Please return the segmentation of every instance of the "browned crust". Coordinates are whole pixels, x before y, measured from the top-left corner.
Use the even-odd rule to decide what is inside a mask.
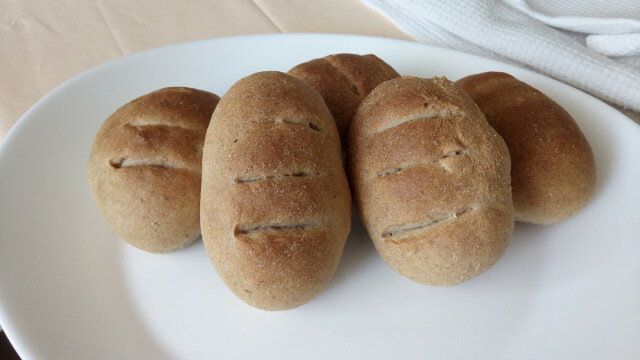
[[[570,217],[586,205],[593,194],[596,186],[596,165],[590,145],[576,123],[566,110],[541,92],[505,73],[489,72],[469,76],[455,82],[472,97],[491,125],[504,139],[509,149],[512,161],[511,173],[516,220],[545,225],[556,223]]]
[[[341,160],[341,151],[337,128],[322,98],[311,86],[289,75],[278,72],[260,72],[240,80],[225,94],[215,112],[205,140],[202,189],[201,220],[204,244],[220,276],[238,297],[252,306],[268,310],[290,309],[308,302],[324,289],[336,270],[350,227],[350,193]]]
[[[351,122],[361,101],[377,86],[384,81],[400,76],[393,68],[375,55],[335,54],[300,64],[290,70],[287,73],[307,82],[321,94],[333,116],[338,128],[341,138],[344,142]]]
[[[87,175],[96,203],[106,220],[116,233],[133,246],[150,252],[167,253],[183,247],[199,237],[199,207],[201,160],[205,134],[210,118],[220,97],[205,91],[180,87],[162,89],[140,97],[123,106],[107,119],[95,137],[87,169]]]
[[[445,78],[423,79],[411,77],[403,77],[385,82],[376,88],[362,103],[351,126],[348,141],[348,166],[355,205],[379,254],[394,270],[411,279],[425,284],[445,286],[458,284],[482,273],[499,260],[508,245],[513,229],[513,212],[509,172],[510,163],[507,149],[501,138],[487,123],[471,99]]]

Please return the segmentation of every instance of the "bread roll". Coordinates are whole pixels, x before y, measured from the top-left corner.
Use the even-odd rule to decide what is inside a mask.
[[[264,310],[282,310],[297,307],[311,300],[325,288],[337,268],[350,227],[350,193],[342,164],[339,137],[336,126],[320,95],[309,85],[291,76],[278,72],[260,72],[240,80],[223,96],[211,120],[204,147],[201,217],[204,244],[218,273],[234,294],[250,305]]]
[[[133,246],[153,253],[167,253],[184,247],[199,237],[199,205],[202,150],[206,129],[219,97],[209,92],[187,88],[174,87],[161,89],[133,100],[119,109],[105,121],[98,133],[93,144],[87,169],[87,175],[96,202],[105,219],[118,235]]]
[[[474,100],[490,124],[505,140],[512,159],[512,167],[511,171],[514,207],[517,221],[548,225],[567,219],[585,206],[593,194],[596,186],[596,166],[591,148],[585,137],[571,116],[559,105],[541,92],[505,73],[489,72],[466,77],[456,81]]]
[[[348,164],[355,205],[376,248],[384,260],[397,272],[415,281],[429,285],[446,286],[462,283],[482,273],[498,261],[507,247],[513,231],[514,214],[511,196],[509,171],[510,163],[508,151],[502,139],[488,124],[481,113],[470,98],[445,78],[422,79],[413,77],[403,77],[382,83],[363,101],[350,128],[348,147]]]
[[[361,101],[377,86],[384,81],[400,76],[393,68],[375,55],[336,54],[302,63],[291,69],[288,73],[310,84],[321,94],[333,116],[338,128],[341,138],[344,142],[351,122]]]

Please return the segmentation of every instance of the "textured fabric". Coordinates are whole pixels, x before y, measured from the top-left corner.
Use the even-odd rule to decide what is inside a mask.
[[[630,109],[640,112],[640,15],[640,0],[611,1],[597,0],[572,0],[559,2],[548,0],[480,0],[363,0],[370,6],[379,11],[419,41],[525,65],[579,88],[601,98]]]

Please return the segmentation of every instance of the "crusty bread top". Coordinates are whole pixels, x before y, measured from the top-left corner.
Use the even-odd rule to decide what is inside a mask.
[[[239,80],[222,98],[214,114],[205,140],[201,208],[201,223],[204,243],[219,274],[233,292],[250,305],[266,310],[281,310],[299,306],[314,297],[326,286],[336,269],[350,226],[350,193],[342,164],[339,138],[336,126],[322,98],[312,87],[300,80],[281,72],[260,72]]]
[[[375,89],[364,101],[359,109],[349,132],[349,171],[356,205],[375,243],[414,236],[417,230],[487,205],[503,207],[512,214],[509,171],[509,155],[503,140],[488,124],[470,97],[445,78],[423,79],[406,76],[386,82]]]
[[[321,94],[333,116],[342,139],[345,141],[349,126],[361,101],[377,86],[384,81],[400,76],[393,68],[375,55],[335,54],[303,63],[291,69],[288,73],[310,84]]]
[[[105,158],[115,168],[126,166],[146,165],[167,168],[184,169],[199,173],[201,167],[202,145],[211,114],[220,98],[214,94],[200,90],[182,87],[171,87],[162,89],[140,97],[121,107],[105,121],[96,138],[91,155]]]
[[[215,94],[195,89],[176,87],[162,89],[140,97],[121,107],[104,122],[96,137],[91,151],[87,174],[97,204],[105,218],[117,234],[134,246],[150,252],[170,252],[186,245],[199,236],[199,199],[202,151],[206,130],[212,113],[219,99]]]
[[[203,188],[203,191],[222,190],[231,197],[228,202],[219,202],[216,218],[223,217],[238,224],[283,223],[297,222],[304,218],[317,220],[332,217],[335,212],[335,206],[342,203],[328,195],[334,183],[342,181],[341,151],[336,127],[325,105],[315,90],[298,79],[279,72],[261,72],[242,79],[225,94],[213,116],[206,140],[205,166],[212,170],[203,177],[203,182],[214,181],[218,186]],[[242,182],[249,186],[232,186]],[[228,196],[223,193],[215,196]]]
[[[465,77],[455,83],[465,90],[474,100],[485,115],[489,123],[504,139],[509,149],[512,160],[512,175],[513,197],[517,220],[541,224],[552,224],[570,217],[586,204],[594,192],[596,184],[596,165],[590,145],[574,120],[567,111],[540,91],[506,73],[488,72]]]

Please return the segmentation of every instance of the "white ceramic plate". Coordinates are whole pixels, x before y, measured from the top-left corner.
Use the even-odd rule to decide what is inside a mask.
[[[298,34],[224,38],[161,48],[129,56],[95,68],[58,87],[29,110],[7,136],[0,150],[0,321],[23,359],[312,359],[351,358],[510,359],[639,359],[640,347],[640,127],[601,101],[559,82],[516,67],[467,54],[413,43],[370,37]],[[260,70],[286,70],[301,62],[337,52],[375,53],[402,73],[426,77],[443,74],[454,80],[472,73],[492,70],[507,71],[551,96],[572,114],[592,145],[598,167],[598,187],[591,204],[570,220],[548,227],[517,224],[512,243],[500,262],[480,277],[456,287],[440,288],[419,285],[393,272],[380,260],[356,216],[337,274],[323,294],[299,309],[283,312],[265,312],[251,308],[233,296],[218,277],[200,242],[171,255],[151,255],[124,244],[109,228],[94,205],[84,173],[90,147],[100,125],[117,108],[135,97],[166,86],[189,86],[223,94],[236,80]]]

